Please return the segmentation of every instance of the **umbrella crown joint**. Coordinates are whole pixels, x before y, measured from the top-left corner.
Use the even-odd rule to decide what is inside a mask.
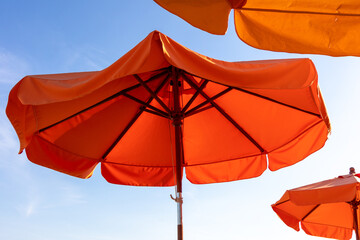
[[[174,81],[172,80],[170,80],[170,86],[173,86],[174,85]],[[178,87],[181,87],[181,81],[177,81],[178,85]]]
[[[180,113],[172,113],[171,115],[172,125],[175,126],[181,126],[183,124],[184,114]]]
[[[349,202],[348,203],[355,209],[357,209],[360,204],[360,201],[358,200],[353,200]]]

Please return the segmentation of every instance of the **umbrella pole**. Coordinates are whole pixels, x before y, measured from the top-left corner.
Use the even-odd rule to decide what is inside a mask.
[[[176,179],[177,183],[176,188],[176,192],[177,212],[177,222],[178,240],[183,240],[183,233],[182,212],[182,205],[183,201],[182,194],[182,188],[181,173],[182,169],[181,164],[181,152],[178,152],[179,149],[180,151],[180,147],[176,146]],[[176,145],[181,145],[181,142],[179,142],[181,136],[180,135],[180,130],[181,126],[175,126],[175,137]]]
[[[360,240],[359,234],[358,223],[358,218],[357,214],[358,204],[360,204],[356,201],[352,201],[354,202],[351,202],[351,205],[353,210],[354,226],[355,233],[356,237],[356,240]]]
[[[178,79],[177,70],[173,67],[172,70],[172,77],[174,101],[174,113],[172,117],[172,123],[175,128],[175,146],[176,168],[176,197],[175,201],[177,202],[177,217],[178,215],[177,224],[178,240],[183,240],[183,235],[182,212],[182,205],[183,201],[182,196],[182,138],[181,130],[182,120],[181,114],[180,97],[179,88],[181,83]]]

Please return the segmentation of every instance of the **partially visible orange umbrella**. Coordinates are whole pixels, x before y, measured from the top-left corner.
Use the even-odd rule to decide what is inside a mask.
[[[299,223],[301,223],[301,227],[305,233],[315,236],[324,237],[342,240],[347,240],[351,239],[353,230],[355,230],[356,239],[359,240],[359,225],[360,213],[358,207],[360,203],[360,174],[355,174],[351,171],[349,175],[340,176],[336,178],[293,189],[286,191],[279,201],[272,205],[273,209],[285,224],[298,231],[300,230]]]
[[[11,90],[6,112],[20,139],[20,152],[25,148],[28,159],[35,163],[74,176],[84,178],[90,177],[97,164],[101,163],[102,174],[110,183],[143,186],[176,186],[179,211],[179,239],[182,239],[182,223],[181,216],[182,190],[181,183],[183,168],[187,178],[193,183],[200,184],[232,181],[260,176],[268,167],[273,171],[297,163],[324,145],[330,130],[330,124],[318,85],[316,69],[310,59],[294,59],[242,62],[225,62],[204,56],[187,49],[161,33],[155,31],[120,59],[103,71],[26,76]]]
[[[360,56],[360,5],[358,0],[253,0],[153,0],[158,4],[172,13],[180,17],[192,25],[213,34],[225,34],[228,26],[228,20],[230,11],[234,8],[235,25],[237,33],[240,39],[249,45],[259,49],[275,51],[297,53],[320,54],[335,56]]]

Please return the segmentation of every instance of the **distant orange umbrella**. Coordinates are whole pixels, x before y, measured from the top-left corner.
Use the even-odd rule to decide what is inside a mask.
[[[227,30],[230,11],[234,8],[234,17],[236,31],[240,39],[249,45],[259,49],[275,51],[297,53],[320,54],[335,56],[360,56],[360,5],[358,0],[265,0],[153,0],[158,4],[172,13],[180,17],[192,25],[210,33],[217,34],[224,34]]]
[[[301,223],[301,227],[305,233],[315,236],[324,237],[342,240],[347,240],[351,239],[353,230],[355,230],[356,239],[359,240],[359,219],[360,214],[358,207],[360,203],[360,184],[359,182],[360,174],[351,174],[301,187],[286,191],[279,201],[272,205],[273,209],[285,224],[298,231],[300,230],[299,223]]]
[[[273,171],[296,163],[323,146],[330,130],[330,124],[318,85],[316,69],[310,59],[295,59],[242,62],[224,62],[200,55],[182,46],[159,32],[154,32],[116,62],[103,71],[26,76],[11,90],[6,112],[20,139],[20,152],[25,148],[28,159],[37,164],[80,178],[89,178],[97,164],[101,163],[102,174],[110,183],[141,186],[176,186],[179,215],[179,239],[183,238],[181,217],[182,191],[181,180],[184,167],[187,179],[193,183],[200,184],[232,181],[260,176],[268,167]]]

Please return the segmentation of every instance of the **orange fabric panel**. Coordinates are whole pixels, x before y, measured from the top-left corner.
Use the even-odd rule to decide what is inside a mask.
[[[213,108],[208,110],[186,118],[184,122],[184,146],[185,164],[190,166],[200,164],[204,164],[217,162],[229,159],[236,159],[248,156],[260,155],[261,153],[259,149],[253,144],[236,128],[222,115]]]
[[[272,206],[273,209],[286,225],[295,229],[295,230],[299,231],[299,224],[302,219],[311,211],[316,207],[316,204],[299,206],[293,203],[289,197],[289,191],[286,191],[282,198],[274,204]]]
[[[343,0],[331,1],[319,0],[307,1],[285,0],[212,0],[189,0],[185,1],[181,0],[154,0],[161,6],[196,27],[213,34],[224,34],[227,30],[229,13],[234,7],[234,14],[236,31],[240,39],[251,46],[261,49],[295,53],[301,53],[322,54],[336,56],[344,56],[349,55],[356,56],[360,56],[360,49],[358,39],[360,39],[360,8],[357,0]]]
[[[295,106],[300,109],[314,113],[321,114],[319,110],[319,105],[321,105],[317,95],[313,93],[312,89],[317,86],[317,80],[314,79],[314,83],[309,87],[294,89],[288,89],[286,92],[281,89],[244,89],[260,95],[277,101],[291,106]]]
[[[285,211],[281,209],[276,207],[277,206],[272,206],[273,210],[286,225],[292,228],[297,231],[300,231],[300,225],[299,227],[300,219],[295,218],[294,216]]]
[[[86,156],[90,158],[100,159],[106,151],[126,127],[139,110],[140,104],[124,96],[120,96],[88,110],[54,126],[40,133],[42,137],[54,143],[60,147],[79,155]],[[129,94],[136,95],[142,100],[148,99],[151,95],[144,89],[140,88],[135,90],[129,91]],[[150,86],[158,84],[159,80],[150,82]],[[56,109],[60,112],[67,112],[60,109]],[[77,102],[78,98],[74,101]]]
[[[287,214],[295,219],[299,222],[300,222],[305,216],[307,220],[309,216],[308,214],[317,206],[315,204],[311,205],[299,206],[295,204],[291,201],[291,200],[287,202],[279,205],[275,208],[277,209],[287,213]]]
[[[172,154],[175,150],[174,144],[170,144],[174,141],[174,130],[169,120],[147,113],[143,113],[106,158],[106,161],[128,165],[139,166],[169,167],[175,165],[175,158]]]
[[[268,155],[269,161],[269,170],[275,171],[281,168],[292,165],[302,160],[312,153],[318,150],[323,147],[327,138],[328,129],[324,122],[319,122],[302,134],[295,138],[287,144],[273,151]]]
[[[73,154],[54,145],[48,142],[40,137],[35,135],[32,139],[29,145],[26,149],[26,153],[29,160],[34,163],[69,175],[81,178],[90,178],[98,162],[97,160],[88,158]]]
[[[40,133],[42,137],[62,148],[67,150],[75,154],[101,160],[101,158],[108,148],[115,140],[128,123],[137,112],[140,105],[122,96],[115,101],[111,101],[76,116]]]
[[[335,56],[345,56],[349,55],[356,56],[360,56],[360,49],[358,41],[360,34],[359,11],[356,16],[349,15],[321,14],[292,12],[288,12],[260,10],[247,10],[245,5],[245,9],[234,10],[236,31],[240,39],[251,46],[259,49],[295,53],[321,54]],[[295,11],[302,11],[300,8]]]
[[[167,61],[172,65],[178,68],[183,69],[192,74],[212,81],[234,87],[255,89],[259,88],[266,89],[295,89],[310,86],[316,78],[316,71],[312,62],[310,59],[291,59],[269,60],[242,62],[227,62],[214,59],[207,57],[187,49],[170,38],[160,33],[160,37]]]
[[[353,215],[351,205],[346,202],[338,202],[336,203],[331,203],[321,204],[314,212],[310,214],[302,221],[304,225],[309,224],[318,224],[332,226],[336,226],[340,228],[344,228],[353,229]]]
[[[19,89],[19,97],[20,101],[24,104],[36,104],[38,105],[46,103],[55,102],[63,100],[65,96],[64,91],[66,91],[68,95],[73,95],[78,97],[83,95],[88,92],[82,88],[78,88],[84,85],[80,84],[89,80],[86,79],[91,79],[100,73],[95,71],[96,72],[84,72],[70,73],[52,74],[36,75],[28,76],[24,77],[21,81],[21,85]],[[66,89],[70,86],[75,86],[70,89]]]
[[[138,186],[174,186],[174,171],[173,167],[148,167],[128,165],[123,165],[114,163],[104,162],[101,165],[101,172],[104,178],[109,182],[115,184],[127,185]]]
[[[48,126],[91,106],[112,95],[124,89],[124,82],[128,82],[131,86],[138,82],[131,76],[124,78],[120,80],[115,80],[88,94],[84,96],[79,97],[70,101],[65,101],[49,103],[38,105],[34,105],[34,111],[36,115],[38,130]]]
[[[222,182],[226,182],[244,179],[256,177],[260,176],[266,169],[267,165],[265,155],[259,155],[259,156],[237,159],[209,164],[187,166],[185,170],[187,179],[192,183],[197,184],[202,184]]]
[[[311,11],[323,13],[350,13],[354,14],[360,10],[360,6],[357,4],[357,0],[328,1],[324,0],[304,0],[300,1],[294,0],[247,0],[246,5],[243,7],[246,8],[273,9],[293,11]]]
[[[350,205],[346,203],[326,204],[320,206],[313,211],[312,211],[316,205],[308,205],[300,206],[296,205],[290,201],[283,203],[278,202],[272,206],[273,209],[284,223],[288,226],[298,231],[300,230],[299,225],[301,221],[301,227],[305,233],[315,236],[347,240],[351,238],[353,219]],[[302,220],[305,216],[306,218]]]
[[[295,204],[300,205],[304,205],[324,203],[343,202],[349,202],[355,199],[356,194],[357,190],[357,186],[358,182],[356,180],[353,176],[332,179],[316,183],[293,189],[288,191],[291,199]]]
[[[22,79],[18,96],[23,104],[39,105],[76,99],[91,93],[108,83],[115,80],[119,81],[117,89],[120,90],[134,85],[137,82],[129,78],[122,78],[130,75],[150,71],[154,71],[171,65],[212,81],[231,86],[243,88],[294,89],[310,86],[313,82],[316,76],[316,71],[310,59],[296,59],[270,60],[247,62],[226,62],[210,58],[194,52],[186,48],[164,35],[155,31],[150,34],[140,43],[117,61],[107,68],[94,74],[91,74],[89,78],[85,78],[87,73],[80,74],[81,78],[75,78],[68,81],[68,74],[63,74],[29,76]],[[52,78],[60,79],[64,77],[60,82],[52,80]]]
[[[227,30],[228,22],[229,15],[232,7],[230,3],[226,0],[164,0],[153,0],[158,4],[170,12],[180,17],[195,27],[199,28],[213,34],[225,34]]]
[[[37,123],[34,115],[33,106],[29,105],[23,105],[18,98],[18,91],[21,81],[14,86],[9,95],[8,102],[6,109],[6,114],[14,128],[16,132],[20,142],[20,146],[19,153],[21,153],[28,145],[32,138],[32,135],[36,130]]]
[[[276,103],[264,98],[258,97],[248,93],[244,93],[233,90],[216,101],[226,112],[232,116],[235,121],[245,128],[249,135],[256,139],[259,144],[270,153],[281,147],[294,139],[294,137],[299,136],[305,130],[315,123],[319,121],[319,117],[306,113],[300,111],[296,109]],[[307,101],[305,97],[303,101]]]
[[[154,31],[146,38],[113,64],[103,70],[98,72],[82,73],[72,75],[68,73],[30,76],[23,78],[21,84],[18,96],[23,104],[29,104],[38,105],[71,100],[84,96],[100,88],[106,84],[114,80],[134,74],[139,74],[145,72],[149,72],[164,68],[169,66],[164,57],[163,49],[159,37],[159,32]],[[123,89],[133,86],[137,81],[126,79],[120,83]],[[55,80],[62,80],[60,81],[53,81]]]
[[[334,226],[326,225],[311,223],[307,223],[301,222],[301,227],[304,231],[306,233],[309,235],[328,238],[336,239],[341,240],[350,240],[352,236],[352,231],[354,231],[350,228],[341,228]]]

